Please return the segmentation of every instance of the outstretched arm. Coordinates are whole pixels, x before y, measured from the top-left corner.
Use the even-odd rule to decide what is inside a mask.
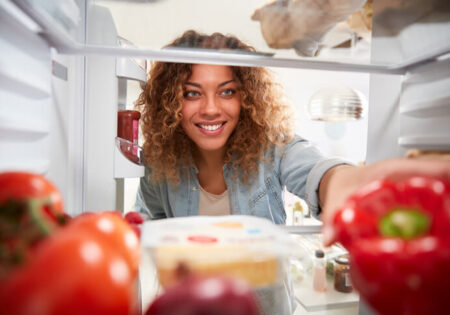
[[[397,159],[385,160],[366,166],[360,166],[340,165],[332,168],[325,173],[319,185],[319,198],[322,210],[321,218],[324,224],[323,235],[324,233],[324,243],[327,245],[334,235],[333,227],[330,223],[335,212],[356,189],[374,180],[381,179],[399,180],[412,176],[423,176],[439,178],[450,181],[450,161],[440,160],[421,160],[413,159],[399,158]]]

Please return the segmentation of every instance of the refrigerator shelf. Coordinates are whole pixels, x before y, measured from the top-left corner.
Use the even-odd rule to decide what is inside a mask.
[[[9,122],[2,122],[0,126],[0,139],[4,139],[10,141],[17,141],[26,140],[24,141],[36,140],[44,137],[49,134],[49,130],[39,125],[34,124],[34,125],[27,122],[7,121]]]
[[[444,40],[415,56],[410,56],[401,61],[390,63],[386,62],[380,63],[371,63],[367,61],[359,61],[351,56],[346,59],[336,58],[321,60],[316,58],[296,56],[285,58],[263,54],[252,55],[217,51],[178,50],[143,49],[128,47],[124,48],[112,46],[85,44],[75,40],[68,30],[59,22],[24,0],[13,0],[37,25],[43,29],[43,35],[49,44],[62,54],[83,55],[97,55],[121,57],[130,57],[168,62],[218,64],[242,66],[259,66],[293,68],[335,71],[394,74],[404,74],[412,68],[434,60],[450,52],[450,44],[445,44]]]
[[[335,290],[333,286],[333,279],[327,276],[327,291],[323,292],[315,292],[310,278],[307,277],[299,283],[294,283],[294,292],[296,301],[301,304],[304,309],[309,312],[338,309],[347,308],[357,308],[359,303],[359,296],[355,291],[348,293],[342,293]]]
[[[399,110],[400,114],[408,116],[420,118],[435,117],[446,116],[450,116],[450,95],[444,97],[431,100],[427,100],[409,103],[408,105],[401,105]]]
[[[307,224],[303,225],[299,225],[297,226],[291,225],[281,226],[281,228],[291,234],[295,234],[299,235],[304,234],[312,234],[321,233],[321,225],[314,225]]]

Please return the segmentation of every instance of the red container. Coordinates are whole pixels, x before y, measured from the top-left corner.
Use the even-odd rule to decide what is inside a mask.
[[[137,156],[138,148],[139,120],[141,116],[140,111],[130,110],[119,110],[118,113],[118,121],[117,136],[130,142],[128,143],[122,141],[120,147],[123,154],[129,159],[134,162],[139,162],[139,157]]]

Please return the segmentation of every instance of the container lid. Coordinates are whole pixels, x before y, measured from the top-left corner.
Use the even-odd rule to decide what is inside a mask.
[[[349,259],[348,255],[343,255],[335,258],[335,262],[339,264],[348,265],[349,263]]]
[[[147,221],[143,224],[141,244],[145,247],[163,252],[176,254],[181,257],[204,262],[220,262],[234,260],[240,260],[249,256],[264,256],[289,257],[295,243],[288,233],[268,220],[251,216],[234,215],[232,216],[200,216],[173,218],[163,220]]]

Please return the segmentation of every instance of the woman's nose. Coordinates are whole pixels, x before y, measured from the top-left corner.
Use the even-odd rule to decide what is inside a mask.
[[[212,116],[220,114],[220,105],[217,99],[216,100],[216,95],[208,95],[205,99],[202,105],[201,110],[201,114],[206,115]]]

